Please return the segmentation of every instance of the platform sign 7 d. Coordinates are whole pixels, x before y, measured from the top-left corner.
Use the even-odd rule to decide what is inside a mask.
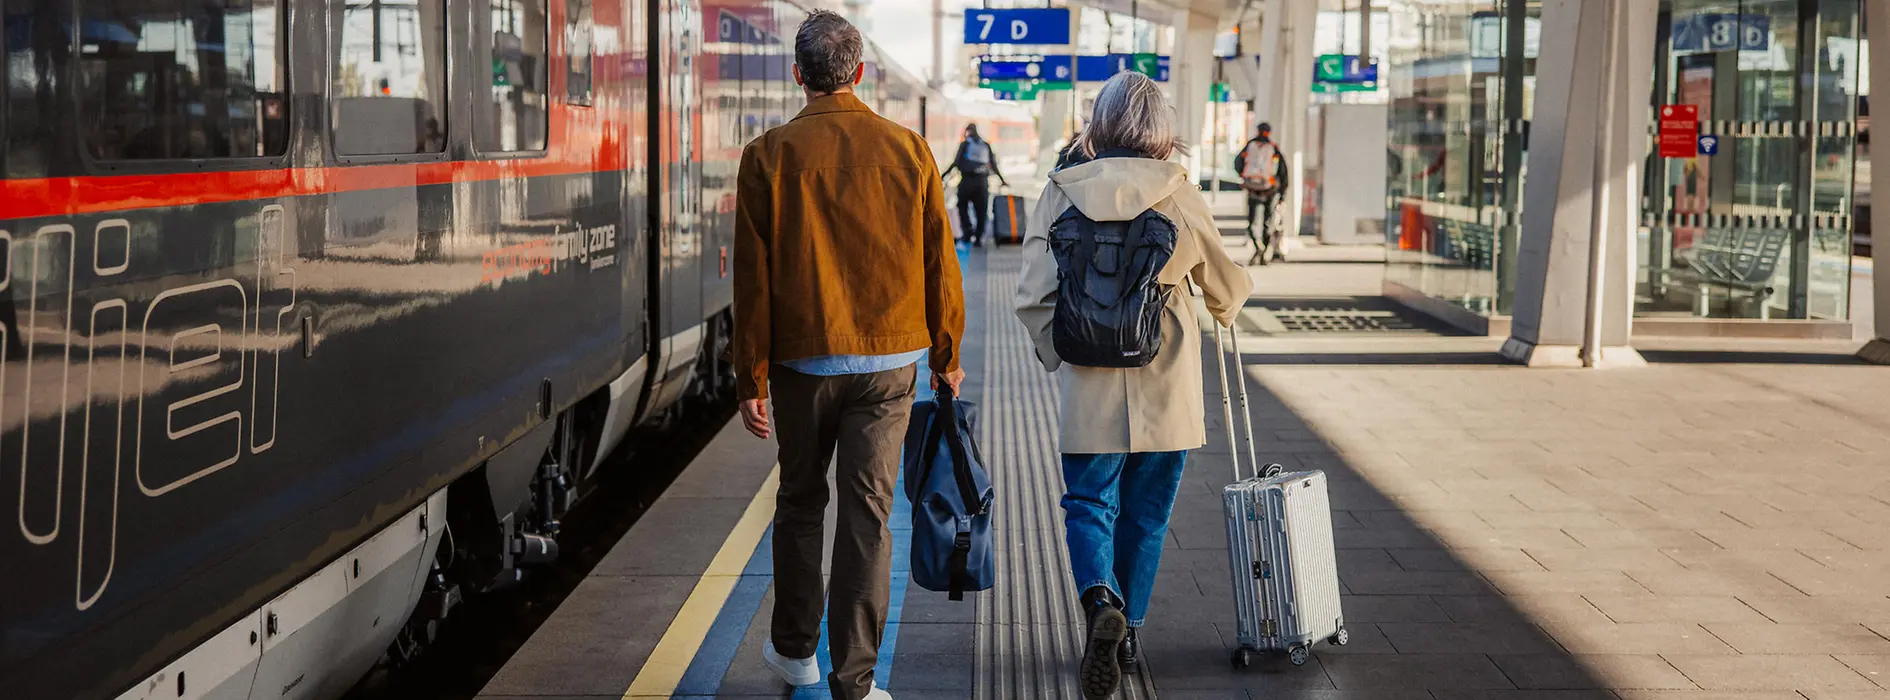
[[[965,13],[963,43],[970,44],[1068,45],[1071,39],[1069,10],[1065,8],[998,9],[968,9]]]

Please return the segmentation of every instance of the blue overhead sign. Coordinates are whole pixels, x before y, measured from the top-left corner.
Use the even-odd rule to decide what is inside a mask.
[[[1722,13],[1698,13],[1675,18],[1672,23],[1672,51],[1676,53],[1695,53],[1733,51],[1769,51],[1771,46],[1771,17],[1767,15]]]
[[[1053,56],[982,56],[979,62],[979,78],[985,80],[1039,80],[1053,82],[1069,82],[1072,78],[1072,57],[1067,55]]]
[[[963,43],[968,44],[998,44],[1065,45],[1071,42],[1070,13],[1067,8],[1039,8],[1035,9],[966,9],[965,14]]]
[[[1118,53],[1100,56],[1077,56],[1075,65],[1076,71],[1076,79],[1081,82],[1104,82],[1118,73],[1134,71],[1134,54]],[[1159,82],[1169,81],[1170,63],[1170,56],[1159,56],[1157,74],[1152,77]]]

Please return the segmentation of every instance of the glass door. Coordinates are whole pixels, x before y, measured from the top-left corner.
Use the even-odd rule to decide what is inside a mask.
[[[1859,0],[1671,0],[1663,3],[1653,108],[1691,104],[1698,112],[1701,136],[1697,156],[1669,159],[1650,152],[1643,203],[1642,251],[1636,312],[1643,317],[1846,320],[1850,288],[1850,211],[1858,66]]]

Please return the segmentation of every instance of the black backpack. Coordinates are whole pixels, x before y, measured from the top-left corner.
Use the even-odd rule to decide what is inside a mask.
[[[1145,211],[1130,221],[1097,222],[1071,207],[1056,219],[1049,231],[1051,249],[1058,266],[1058,299],[1052,325],[1052,346],[1065,362],[1077,366],[1111,368],[1136,368],[1148,365],[1160,350],[1162,313],[1174,287],[1158,284],[1155,278],[1173,255],[1179,233],[1171,220],[1154,210]]]

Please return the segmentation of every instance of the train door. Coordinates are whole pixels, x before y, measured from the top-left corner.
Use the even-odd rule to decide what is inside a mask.
[[[660,9],[656,18],[657,40],[652,48],[658,59],[652,70],[657,79],[656,135],[658,150],[654,171],[659,179],[656,196],[661,200],[656,208],[658,317],[656,327],[660,371],[654,373],[655,383],[649,410],[661,410],[673,402],[687,386],[703,333],[701,296],[700,179],[697,109],[700,99],[695,71],[700,49],[700,12],[694,0],[656,0]]]

